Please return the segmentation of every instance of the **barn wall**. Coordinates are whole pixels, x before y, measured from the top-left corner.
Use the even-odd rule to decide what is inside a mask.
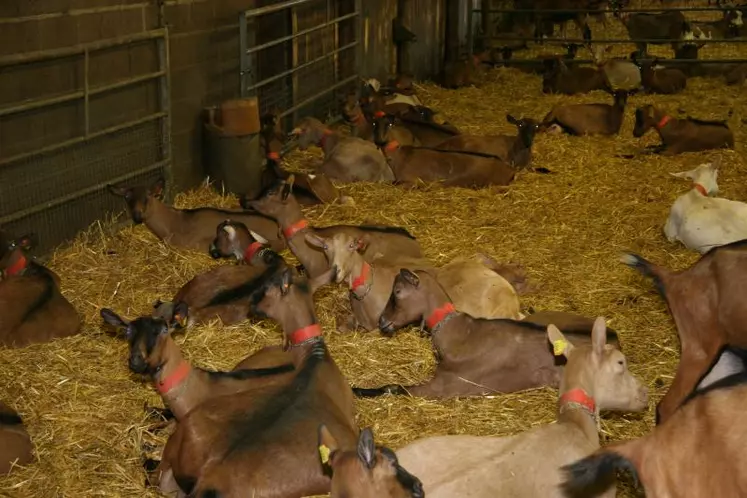
[[[363,45],[361,53],[360,75],[365,78],[376,78],[383,82],[396,72],[396,49],[392,41],[392,21],[397,17],[397,0],[380,0],[376,2],[362,1],[362,37]]]
[[[406,44],[402,52],[401,70],[412,74],[418,79],[429,79],[437,75],[441,69],[444,59],[445,52],[446,0],[405,0],[401,3],[403,8],[400,16],[404,26],[416,35],[417,41]]]

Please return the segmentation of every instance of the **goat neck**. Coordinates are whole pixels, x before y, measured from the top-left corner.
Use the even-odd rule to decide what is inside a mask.
[[[692,186],[692,192],[694,192],[699,196],[705,197],[709,197],[709,191],[703,185],[696,182],[694,182]]]
[[[340,141],[340,137],[337,133],[330,129],[325,127],[322,133],[318,143],[319,147],[323,149],[326,159],[330,155]]]
[[[309,297],[308,302],[301,303],[297,306],[287,307],[282,316],[278,317],[276,321],[281,324],[284,334],[284,349],[290,350],[294,364],[297,368],[319,345],[325,345],[321,328],[316,318],[313,307],[313,300]]]
[[[0,270],[0,277],[5,276],[20,276],[24,275],[30,263],[26,256],[22,250],[17,249],[14,254],[10,256],[8,264],[4,270]]]
[[[187,360],[185,360],[179,348],[171,338],[167,338],[164,347],[164,356],[166,360],[153,376],[153,382],[155,387],[160,393],[164,403],[172,412],[177,420],[183,417],[210,395],[210,389],[207,382],[206,373],[198,369],[193,368]]]
[[[173,227],[179,226],[182,216],[180,211],[166,204],[156,197],[152,196],[148,198],[147,213],[144,220],[144,224],[159,238],[167,241],[173,233]]]
[[[599,446],[599,409],[594,397],[593,373],[587,368],[586,361],[576,362],[571,361],[564,368],[564,372],[559,391],[558,410],[558,423],[575,424],[583,433],[589,441]]]
[[[444,290],[438,285],[433,285],[426,297],[426,304],[424,308],[423,320],[426,328],[433,334],[434,340],[436,339],[436,334],[447,321],[454,317],[457,313],[452,302]]]
[[[352,269],[346,278],[351,295],[360,300],[364,299],[372,289],[373,283],[373,275],[374,271],[373,266],[366,262],[360,254],[356,254],[353,260]]]

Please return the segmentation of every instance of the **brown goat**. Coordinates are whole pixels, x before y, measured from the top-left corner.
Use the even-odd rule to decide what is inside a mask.
[[[544,61],[545,69],[542,82],[542,92],[546,94],[554,93],[572,95],[583,93],[588,93],[594,90],[606,90],[607,86],[604,75],[601,71],[593,67],[589,67],[575,66],[569,69],[561,59],[549,59]]]
[[[354,93],[346,96],[343,108],[343,116],[345,120],[351,127],[351,136],[357,137],[369,141],[373,141],[374,135],[373,128],[363,111],[359,100]]]
[[[327,428],[323,424],[319,429],[319,450],[322,463],[328,466],[333,470],[330,498],[424,498],[421,481],[400,466],[396,455],[391,449],[375,445],[372,430],[368,428],[363,429],[360,433],[356,450],[344,450]]]
[[[283,239],[279,236],[277,224],[271,219],[258,213],[235,210],[227,210],[209,207],[203,207],[195,209],[177,209],[164,203],[162,199],[165,184],[163,179],[159,179],[149,189],[141,186],[131,187],[123,187],[107,186],[110,192],[125,199],[134,224],[144,223],[158,238],[175,247],[206,252],[215,235],[216,226],[227,219],[241,222],[267,239],[274,250],[282,250],[285,246]]]
[[[434,274],[458,310],[478,318],[520,318],[519,302],[516,292],[510,283],[497,273],[480,262],[468,259],[457,259],[438,269],[424,259],[407,264],[404,260],[371,264],[365,261],[359,249],[367,245],[367,235],[357,239],[348,233],[340,233],[328,238],[315,234],[306,234],[306,240],[323,251],[330,264],[329,278],[319,280],[319,284],[333,280],[339,283],[346,282],[350,290],[350,303],[353,314],[347,324],[347,329],[354,329],[359,325],[368,331],[375,330],[378,326],[380,317],[390,297],[395,278],[404,264],[410,268],[427,269]]]
[[[460,135],[453,127],[438,124],[422,116],[431,117],[426,111],[419,111],[419,117],[412,117],[408,115],[399,117],[381,112],[376,113],[373,120],[374,140],[377,146],[382,147],[391,141],[396,141],[402,145],[407,145],[430,147],[435,147],[451,137]]]
[[[349,183],[362,181],[379,182],[391,182],[394,178],[390,168],[382,154],[372,142],[355,137],[342,137],[315,118],[308,117],[301,120],[290,134],[297,138],[299,149],[305,150],[312,144],[316,145],[323,149],[325,158],[318,171],[333,180]]]
[[[379,329],[389,333],[412,323],[424,321],[426,328],[430,331],[439,360],[434,376],[424,384],[413,386],[390,385],[374,389],[355,388],[356,394],[364,397],[377,396],[387,393],[429,397],[475,396],[490,393],[507,393],[540,386],[558,387],[563,371],[553,358],[544,334],[545,328],[530,322],[505,319],[478,319],[456,311],[447,294],[434,277],[423,271],[412,272],[404,269],[396,276],[390,300],[380,318]],[[586,344],[590,342],[590,329],[565,330],[574,343]]]
[[[747,434],[743,420],[747,404],[747,376],[744,371],[744,357],[746,352],[742,349],[739,370],[734,373],[726,371],[707,387],[694,393],[666,422],[658,426],[650,433],[636,440],[610,445],[585,458],[563,468],[567,477],[564,487],[571,496],[592,496],[593,491],[614,480],[616,469],[631,471],[649,498],[738,497],[747,495],[747,479],[743,471],[747,462],[744,450]]]
[[[461,134],[447,140],[437,145],[437,150],[444,150],[478,152],[496,156],[515,168],[523,168],[530,164],[532,156],[532,147],[536,133],[539,128],[539,123],[531,118],[518,119],[507,113],[506,120],[517,127],[517,135],[478,136]]]
[[[728,344],[736,347],[747,348],[747,311],[743,304],[743,297],[747,289],[747,283],[742,277],[742,270],[747,271],[747,243],[743,240],[711,249],[687,270],[677,272],[655,265],[635,254],[624,255],[623,262],[654,280],[657,289],[665,300],[676,325],[681,345],[681,356],[675,377],[668,391],[657,406],[657,420],[660,424],[670,418],[684,398],[693,391],[699,381],[714,362],[721,349]]]
[[[275,189],[267,191],[264,197],[250,203],[254,209],[277,220],[290,249],[303,266],[310,278],[315,279],[328,270],[329,265],[323,252],[307,243],[305,236],[308,233],[316,233],[324,237],[330,237],[337,233],[346,233],[356,238],[368,235],[368,245],[362,249],[364,257],[369,263],[379,258],[384,259],[406,257],[418,258],[423,256],[418,241],[403,228],[383,226],[360,226],[338,225],[314,229],[304,217],[300,206],[291,193],[293,185],[292,181],[279,183]]]
[[[655,68],[659,60],[655,59],[653,60],[641,60],[637,62],[641,72],[641,85],[646,92],[657,94],[674,94],[683,91],[686,87],[687,77],[683,71],[673,68]]]
[[[33,247],[33,235],[27,235],[16,240],[7,241],[5,246],[0,247],[0,325],[0,344],[9,347],[24,347],[31,344],[48,342],[56,338],[68,337],[77,334],[81,327],[81,319],[72,305],[59,291],[60,279],[53,271],[30,259],[26,252]]]
[[[128,322],[107,310],[101,314],[108,323],[126,329],[131,351],[130,367],[134,372],[150,374],[177,420],[176,430],[169,439],[163,453],[161,481],[162,492],[179,491],[195,496],[291,498],[329,493],[331,480],[324,473],[319,461],[317,430],[323,423],[346,450],[356,446],[358,432],[354,419],[353,396],[350,387],[328,352],[315,316],[311,292],[306,282],[294,277],[293,270],[286,268],[267,281],[253,296],[253,313],[274,319],[281,324],[293,364],[262,369],[227,372],[206,372],[189,366],[170,337],[165,321],[147,317]]]
[[[26,465],[34,462],[33,449],[33,445],[22,420],[15,410],[0,400],[0,474],[7,475],[15,465]]]
[[[402,146],[394,140],[385,146],[384,151],[388,161],[391,165],[398,185],[409,186],[415,186],[421,182],[441,182],[442,186],[451,187],[482,188],[494,185],[503,186],[509,185],[514,179],[516,172],[509,164],[495,156],[473,152],[441,151],[436,149]]]
[[[373,124],[374,138],[374,143],[379,147],[383,147],[390,141],[396,141],[401,144],[407,146],[418,146],[422,145],[420,141],[408,127],[404,126],[400,120],[394,116],[381,112],[377,112],[374,116]]]
[[[546,131],[551,128],[559,128],[572,135],[614,135],[618,133],[622,125],[628,92],[624,91],[614,91],[614,104],[577,104],[556,106],[547,114],[539,127]]]
[[[211,256],[216,259],[224,255],[217,246],[242,246],[246,247],[242,254],[230,254],[245,264],[219,266],[196,276],[181,287],[170,302],[158,302],[153,306],[156,310],[153,316],[160,316],[170,321],[178,312],[176,308],[181,307],[180,318],[188,326],[204,323],[219,318],[224,325],[232,325],[251,317],[250,296],[263,280],[276,272],[278,267],[287,265],[282,257],[255,239],[258,235],[253,235],[243,224],[227,220],[219,225],[216,230],[216,238],[210,249]],[[246,237],[250,239],[245,243],[239,240]]]
[[[636,118],[633,136],[637,138],[641,137],[650,129],[656,129],[662,141],[658,151],[661,155],[673,155],[685,152],[694,152],[712,149],[726,148],[734,149],[734,136],[726,121],[705,121],[692,118],[682,119],[673,118],[661,110],[651,105],[646,105],[637,109],[635,114]]]

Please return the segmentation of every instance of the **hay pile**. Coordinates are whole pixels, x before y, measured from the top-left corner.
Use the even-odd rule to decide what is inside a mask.
[[[647,433],[654,424],[653,405],[661,398],[675,371],[678,347],[675,330],[663,303],[650,284],[617,261],[619,250],[636,250],[657,263],[684,269],[698,256],[664,239],[661,230],[673,200],[690,186],[668,175],[717,158],[722,159],[721,196],[746,200],[743,118],[747,117],[747,93],[715,81],[691,80],[685,94],[667,97],[634,96],[619,138],[576,138],[542,135],[536,141],[535,164],[553,170],[553,175],[522,173],[508,190],[488,189],[480,191],[432,188],[410,192],[383,185],[341,186],[345,194],[354,197],[355,206],[319,206],[307,212],[314,225],[374,222],[405,226],[417,236],[428,257],[442,264],[457,255],[483,251],[501,260],[521,262],[540,289],[521,300],[524,307],[575,312],[591,316],[604,315],[618,332],[633,371],[651,387],[651,411],[637,415],[605,415],[601,423],[606,441],[634,438]],[[148,312],[156,298],[169,298],[186,280],[216,264],[208,255],[176,251],[162,244],[142,226],[128,227],[110,236],[105,223],[80,236],[72,246],[53,255],[50,266],[61,275],[64,293],[85,318],[85,330],[80,336],[21,350],[0,350],[0,394],[25,418],[40,462],[0,480],[0,494],[15,497],[89,496],[159,496],[145,489],[140,450],[144,442],[162,445],[165,440],[149,436],[143,403],[161,405],[153,389],[127,373],[126,344],[101,332],[98,308],[107,306],[130,318]],[[387,397],[357,402],[359,426],[372,426],[378,442],[397,448],[417,438],[439,434],[509,435],[555,420],[556,392],[548,388],[530,392],[484,398],[441,401]],[[377,333],[340,334],[335,330],[347,306],[346,291],[335,289],[323,291],[316,306],[333,356],[351,383],[360,386],[419,382],[427,379],[434,366],[430,342],[411,330],[388,340]],[[450,117],[466,134],[514,133],[504,114],[540,118],[556,103],[609,101],[605,93],[574,97],[540,95],[538,78],[502,68],[488,74],[482,87],[450,92],[427,83],[419,88],[422,100]],[[631,138],[634,105],[657,102],[675,113],[680,108],[700,117],[725,117],[731,107],[739,152],[721,151],[664,158],[618,159],[614,154],[657,141],[653,132],[642,141]],[[281,332],[273,322],[222,327],[218,324],[195,328],[176,339],[192,362],[206,368],[229,369],[244,357],[266,345],[280,343]],[[236,206],[238,201],[203,188],[177,196],[178,207],[209,205]],[[295,153],[288,157],[290,167],[307,168],[319,160],[319,152]],[[636,496],[627,482],[620,496]]]

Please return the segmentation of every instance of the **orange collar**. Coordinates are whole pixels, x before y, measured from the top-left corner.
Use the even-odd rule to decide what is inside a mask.
[[[309,225],[308,221],[302,218],[301,220],[291,225],[283,230],[283,234],[287,240],[296,235],[298,232],[308,227]]]
[[[376,118],[380,118],[385,116],[387,114],[383,111],[377,111],[374,113],[374,117]]]
[[[322,137],[318,145],[322,148],[324,148],[326,143],[327,138],[334,133],[333,131],[329,129],[325,129]]]
[[[663,128],[672,120],[671,116],[666,115],[654,126],[658,129],[656,130],[660,130]]]
[[[708,196],[708,195],[707,191],[703,185],[697,183],[693,183],[693,188],[699,192],[701,194],[706,197]]]
[[[387,152],[393,152],[397,150],[400,146],[399,142],[395,140],[392,140],[385,145],[384,150]]]
[[[182,360],[175,370],[167,377],[156,382],[156,387],[160,394],[165,394],[176,387],[178,387],[186,379],[191,371],[191,365],[186,360]]]
[[[559,405],[562,406],[568,403],[576,404],[586,409],[592,415],[596,416],[596,405],[594,399],[586,393],[583,389],[577,388],[568,391],[561,395],[559,401]]]
[[[291,345],[297,345],[315,337],[319,337],[322,336],[322,332],[321,328],[319,324],[315,323],[299,329],[288,335],[287,341]]]
[[[352,281],[350,291],[355,292],[359,288],[366,284],[370,275],[370,271],[371,269],[370,265],[366,262],[364,262],[361,271],[360,275]]]
[[[279,161],[281,158],[280,154],[277,152],[268,152],[266,158],[272,160]]]
[[[452,302],[448,302],[443,305],[435,310],[426,320],[426,326],[431,330],[439,324],[448,316],[456,311],[454,306]]]
[[[244,258],[245,262],[250,263],[254,256],[262,249],[263,245],[262,243],[255,241],[248,246],[244,253]]]
[[[26,269],[28,261],[25,255],[21,254],[19,258],[11,265],[5,269],[5,274],[9,276],[19,275]]]

